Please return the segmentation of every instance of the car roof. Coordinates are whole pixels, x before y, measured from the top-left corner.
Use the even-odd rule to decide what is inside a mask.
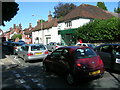
[[[120,45],[120,44],[102,44],[98,46],[110,45]]]
[[[44,45],[42,44],[23,44],[27,46],[39,45]]]
[[[63,48],[74,49],[84,48],[88,48],[90,47],[82,46],[63,46],[65,47],[61,47],[59,48]]]

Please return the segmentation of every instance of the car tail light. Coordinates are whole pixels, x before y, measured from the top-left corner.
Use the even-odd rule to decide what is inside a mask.
[[[58,48],[58,46],[55,47]]]
[[[87,67],[85,65],[81,64],[76,64],[76,66],[82,69],[86,69]]]
[[[99,64],[103,64],[103,63],[101,59],[99,59]]]
[[[14,47],[14,49],[17,49],[17,47]]]
[[[27,56],[33,56],[33,53],[28,53]]]
[[[82,67],[82,65],[80,64],[75,64],[79,67]]]
[[[50,52],[46,51],[45,52],[44,54],[48,54]]]

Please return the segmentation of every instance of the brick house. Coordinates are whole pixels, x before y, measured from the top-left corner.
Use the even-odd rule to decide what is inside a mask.
[[[32,32],[34,28],[33,28],[31,23],[29,23],[29,27],[24,29],[23,31],[22,40],[26,42],[27,44],[31,44],[32,42]]]
[[[14,23],[13,28],[12,27],[8,29],[10,30],[5,32],[4,33],[4,37],[6,37],[6,40],[12,39],[10,38],[15,34],[22,34],[22,27],[20,23],[18,26],[15,24]],[[17,42],[19,39],[14,40]]]

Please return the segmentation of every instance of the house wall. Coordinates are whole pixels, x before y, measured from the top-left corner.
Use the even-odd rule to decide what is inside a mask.
[[[35,43],[42,43],[41,38],[42,38],[42,34],[41,31],[34,31],[36,32],[32,32],[32,41],[33,45]],[[37,39],[38,37],[38,41]]]
[[[58,30],[63,30],[73,28],[77,28],[91,21],[91,19],[81,18],[77,19],[70,21],[72,22],[72,26],[68,27],[66,26],[65,22],[58,23],[58,27],[57,25]]]
[[[51,42],[55,42],[60,43],[60,35],[58,35],[58,31],[57,27],[53,27],[49,29],[50,35],[51,33]]]
[[[72,23],[72,28],[77,28],[83,26],[85,24],[90,22],[92,20],[90,19],[78,18],[80,19],[73,20]]]
[[[80,27],[90,22],[91,20],[92,22],[92,19],[82,18],[77,18],[79,19],[75,19],[71,21],[69,20],[59,23],[58,24],[57,29],[60,30],[64,30],[76,28]],[[66,34],[64,35],[60,35],[61,39],[61,43],[63,43],[65,45],[73,45],[78,41],[75,39],[73,39],[73,34],[68,34],[70,35]],[[69,23],[69,24],[68,25],[68,23]]]
[[[58,35],[58,30],[57,27],[52,27],[53,28],[45,29],[45,30],[35,31],[35,32],[32,32],[32,43],[38,43],[38,41],[36,41],[37,36],[39,38],[39,43],[42,43],[43,42],[43,44],[45,44],[45,45],[51,42],[58,42],[58,43],[60,42],[60,35]],[[44,37],[44,40],[42,41],[42,38]],[[45,34],[42,36],[42,34]],[[44,31],[42,32],[42,31]],[[43,42],[44,41],[44,42]]]

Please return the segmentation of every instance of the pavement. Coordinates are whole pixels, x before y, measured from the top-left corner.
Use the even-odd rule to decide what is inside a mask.
[[[1,65],[3,70],[6,69],[8,69],[18,66],[18,64],[14,62],[16,61],[7,55],[5,55],[5,57],[6,58],[0,59],[0,65]]]

